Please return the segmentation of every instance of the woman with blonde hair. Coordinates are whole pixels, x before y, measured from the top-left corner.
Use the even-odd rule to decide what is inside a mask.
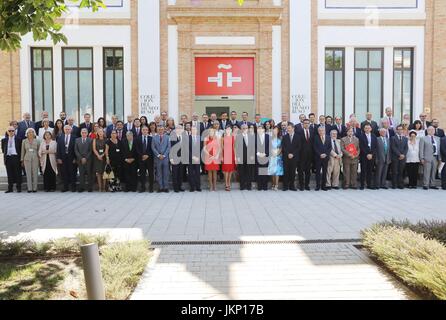
[[[42,127],[39,129],[38,134],[39,139],[42,140],[44,139],[44,134],[47,132],[53,133],[54,129],[50,127],[50,122],[48,118],[46,118],[42,120]]]
[[[43,136],[43,140],[40,145],[39,151],[40,163],[42,170],[44,181],[44,190],[47,192],[52,192],[56,190],[57,161],[56,159],[57,147],[57,142],[53,140],[52,135],[50,131],[46,131]]]
[[[26,172],[28,193],[37,192],[37,188],[39,167],[39,156],[38,154],[40,146],[40,142],[37,138],[35,130],[32,128],[28,128],[25,134],[26,138],[22,141],[21,157],[22,167],[24,167]]]
[[[210,127],[209,132],[209,136],[205,138],[204,143],[205,167],[205,169],[208,173],[208,178],[210,187],[210,191],[216,191],[217,178],[217,174],[220,169],[221,159],[221,143],[220,139],[216,134],[216,130]]]

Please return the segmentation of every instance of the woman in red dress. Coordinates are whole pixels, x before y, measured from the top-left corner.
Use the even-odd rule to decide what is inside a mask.
[[[235,136],[231,133],[233,133],[232,126],[227,126],[223,138],[222,136],[223,152],[223,159],[222,170],[224,174],[225,180],[225,191],[231,191],[231,184],[232,174],[236,171],[235,156]]]
[[[204,143],[205,163],[205,169],[208,173],[209,184],[210,186],[210,191],[216,191],[217,177],[217,173],[220,169],[221,159],[221,146],[220,141],[216,133],[215,129],[211,128],[209,130],[209,136],[205,139]]]

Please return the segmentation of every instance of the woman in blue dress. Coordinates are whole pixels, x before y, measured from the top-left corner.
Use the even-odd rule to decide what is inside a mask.
[[[272,175],[272,190],[278,191],[279,181],[280,177],[284,175],[283,161],[282,154],[282,140],[280,134],[280,130],[278,127],[274,127],[272,134],[271,141],[271,148],[272,146],[270,161],[269,160],[268,172],[271,177]]]

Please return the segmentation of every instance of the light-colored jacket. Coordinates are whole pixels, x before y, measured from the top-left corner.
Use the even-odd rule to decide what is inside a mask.
[[[420,160],[424,160],[430,162],[434,161],[435,160],[440,160],[441,155],[440,151],[441,152],[440,148],[441,140],[439,137],[434,136],[435,141],[437,146],[437,155],[434,159],[434,150],[432,142],[431,136],[427,136],[420,139]]]
[[[38,139],[34,139],[32,143],[31,144],[27,138],[26,138],[22,141],[21,160],[22,161],[38,161],[39,157],[38,153],[40,146],[40,142]]]
[[[42,172],[45,173],[47,161],[47,157],[49,157],[51,167],[56,174],[57,174],[57,163],[56,159],[57,147],[57,142],[52,140],[49,144],[49,150],[46,149],[47,144],[44,140],[40,145],[39,152],[38,152],[40,159],[40,163],[42,168]]]

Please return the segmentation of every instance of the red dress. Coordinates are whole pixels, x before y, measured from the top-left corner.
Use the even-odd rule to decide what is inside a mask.
[[[235,143],[235,137],[233,136],[224,136],[224,142],[223,140],[224,146],[223,158],[222,171],[225,172],[229,173],[237,171],[236,170],[235,157],[234,147]]]
[[[220,165],[221,161],[219,159],[215,159],[211,160],[210,157],[219,154],[220,150],[220,145],[218,139],[219,138],[213,138],[209,137],[207,141],[205,141],[205,145],[204,147],[209,154],[210,155],[206,154],[205,165],[205,170],[208,171],[216,171],[220,170]]]

